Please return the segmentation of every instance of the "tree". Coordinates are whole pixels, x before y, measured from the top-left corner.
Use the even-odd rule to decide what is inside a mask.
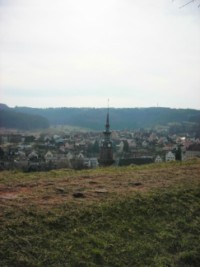
[[[4,154],[5,154],[3,149],[0,147],[0,159],[3,159],[4,158]]]
[[[175,154],[176,160],[181,161],[182,159],[182,152],[181,145],[178,145],[177,149],[175,150]]]
[[[123,148],[123,152],[128,152],[129,150],[129,145],[127,140],[123,140],[124,147]]]
[[[188,0],[188,1],[180,6],[180,8],[182,8],[188,5],[197,1],[199,2],[200,1],[198,0]],[[198,5],[198,7],[200,7],[200,3]],[[173,1],[174,1],[175,0],[173,0]]]

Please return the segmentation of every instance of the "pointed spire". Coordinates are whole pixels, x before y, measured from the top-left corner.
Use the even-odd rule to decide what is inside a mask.
[[[108,166],[113,164],[114,163],[113,154],[113,147],[112,142],[110,137],[111,137],[110,125],[109,116],[109,98],[108,101],[108,106],[107,110],[106,121],[105,130],[103,131],[104,139],[103,139],[101,144],[100,155],[99,162],[101,166]]]
[[[109,132],[110,125],[109,120],[109,100],[108,98],[108,103],[107,112],[106,123],[105,127],[106,125],[106,131]]]

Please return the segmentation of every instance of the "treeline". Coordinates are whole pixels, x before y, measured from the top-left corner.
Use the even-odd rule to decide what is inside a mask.
[[[3,104],[0,105],[0,127],[14,128],[27,129],[46,128],[50,125],[68,125],[82,127],[94,130],[100,130],[104,129],[107,111],[107,109],[101,108],[40,108],[20,107],[10,108]],[[110,122],[112,130],[135,129],[144,128],[151,128],[157,125],[170,125],[172,132],[178,129],[181,131],[184,127],[189,128],[193,131],[193,125],[200,125],[200,110],[188,109],[153,108],[110,108]]]
[[[200,110],[186,109],[155,108],[110,108],[110,118],[111,128],[116,130],[129,129],[149,128],[153,127],[157,125],[166,125],[170,123],[181,123],[185,122],[196,123],[200,123]],[[47,119],[51,125],[69,125],[82,127],[89,128],[95,130],[102,130],[104,127],[107,109],[101,108],[51,108],[43,109],[23,107],[17,107],[13,110],[25,113],[43,116]]]
[[[8,128],[12,128],[24,130],[42,129],[50,127],[49,126],[49,124],[48,119],[45,118],[39,115],[27,114],[10,109],[0,109],[0,127]]]

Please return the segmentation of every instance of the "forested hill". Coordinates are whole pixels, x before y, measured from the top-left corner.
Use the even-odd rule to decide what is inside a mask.
[[[50,124],[53,125],[68,125],[88,128],[94,130],[102,130],[105,124],[107,109],[101,108],[48,108],[44,109],[38,108],[20,107],[10,108],[4,104],[0,104],[0,127],[26,129],[48,128]],[[166,125],[170,123],[195,123],[200,124],[200,110],[188,109],[153,108],[110,108],[110,119],[111,129],[116,130],[128,129],[149,128],[158,125]]]
[[[193,122],[200,123],[200,110],[186,109],[155,108],[110,108],[110,119],[111,129],[115,130],[128,129],[133,129],[153,127],[156,125],[164,125],[175,122],[181,123],[186,122]],[[29,114],[35,115],[39,115],[47,119],[51,125],[69,125],[83,127],[95,130],[102,130],[105,124],[107,109],[101,108],[49,108],[43,109],[23,107],[14,107],[12,111]]]
[[[11,128],[25,130],[41,129],[48,128],[49,126],[49,124],[48,119],[45,118],[40,115],[32,114],[26,114],[22,112],[18,112],[12,109],[7,108],[2,108],[2,106],[0,106],[0,127],[7,128]]]

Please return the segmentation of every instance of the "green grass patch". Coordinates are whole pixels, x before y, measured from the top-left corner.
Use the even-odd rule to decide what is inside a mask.
[[[35,206],[23,208],[17,210],[11,207],[4,210],[4,214],[0,219],[0,266],[5,267],[62,266],[71,266],[75,267],[82,266],[105,266],[109,267],[114,266],[118,267],[129,266],[179,266],[184,267],[199,266],[200,260],[200,242],[199,238],[200,230],[200,187],[191,185],[191,187],[171,188],[165,189],[144,194],[135,194],[126,198],[112,200],[102,203],[96,203],[89,206],[69,204],[62,205],[47,211]]]

